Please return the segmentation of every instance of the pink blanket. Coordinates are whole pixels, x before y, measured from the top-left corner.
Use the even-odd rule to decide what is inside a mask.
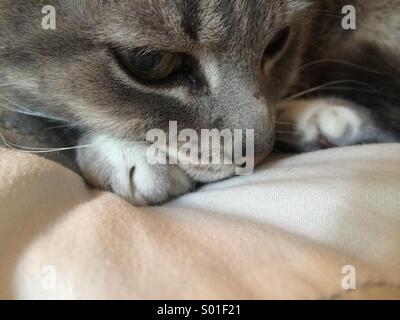
[[[135,208],[113,194],[89,189],[81,178],[62,166],[32,155],[0,149],[0,298],[37,299],[43,298],[90,299],[186,299],[375,298],[400,298],[400,145],[379,145],[347,148],[317,152],[268,162],[251,177],[240,177],[207,186],[195,193],[184,196],[162,207]]]

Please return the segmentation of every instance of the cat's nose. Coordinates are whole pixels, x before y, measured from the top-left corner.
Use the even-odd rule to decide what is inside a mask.
[[[232,131],[241,130],[242,135],[238,132],[237,141],[234,142],[235,150],[242,151],[242,155],[247,155],[253,158],[262,159],[266,157],[271,151],[274,143],[274,110],[268,104],[267,100],[263,95],[257,94],[257,90],[251,86],[248,82],[237,79],[237,83],[231,84],[232,88],[219,91],[215,97],[215,104],[213,108],[213,126],[219,129],[230,128]]]

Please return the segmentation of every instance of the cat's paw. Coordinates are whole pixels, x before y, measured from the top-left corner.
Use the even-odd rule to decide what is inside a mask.
[[[83,175],[90,184],[96,187],[116,193],[135,205],[140,206],[159,204],[170,199],[188,192],[192,189],[193,183],[186,173],[177,166],[171,165],[149,164],[146,158],[147,145],[139,143],[126,143],[103,136],[82,139],[80,143],[82,147],[77,150],[77,161]]]
[[[332,99],[312,99],[310,100],[296,100],[280,105],[278,110],[277,127],[276,131],[278,144],[293,149],[300,151],[308,151],[355,144],[359,142],[361,137],[366,118],[357,108],[340,100]]]

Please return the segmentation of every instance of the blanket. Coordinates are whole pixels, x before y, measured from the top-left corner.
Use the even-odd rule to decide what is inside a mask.
[[[0,298],[17,299],[361,299],[400,298],[400,146],[396,144],[351,147],[275,158],[266,161],[252,176],[240,177],[209,185],[159,207],[137,208],[111,193],[90,189],[80,176],[64,166],[38,156],[0,148]]]

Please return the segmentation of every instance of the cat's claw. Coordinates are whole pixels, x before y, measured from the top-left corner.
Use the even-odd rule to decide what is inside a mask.
[[[193,182],[183,170],[175,165],[149,164],[146,160],[146,154],[147,146],[140,143],[124,143],[105,136],[96,136],[98,137],[84,138],[80,144],[88,147],[78,149],[77,156],[77,161],[84,176],[89,183],[96,187],[116,193],[135,205],[140,206],[159,204],[164,202],[170,199],[188,192],[192,189]]]

